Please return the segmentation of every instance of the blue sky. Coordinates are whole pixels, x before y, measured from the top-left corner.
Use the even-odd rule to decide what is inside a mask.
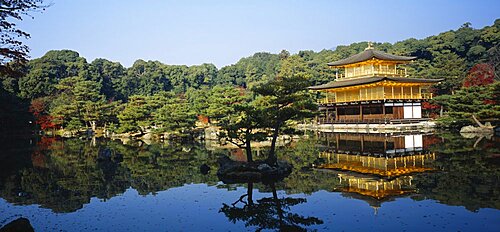
[[[264,51],[276,53],[283,49],[295,53],[301,50],[320,50],[362,41],[395,42],[409,38],[424,38],[441,32],[459,28],[464,22],[471,22],[474,29],[493,24],[494,20],[500,17],[500,0],[483,1],[439,0],[334,1],[308,0],[297,1],[263,0],[182,0],[174,1],[158,0],[48,0],[54,4],[44,12],[32,14],[36,19],[28,18],[19,23],[20,27],[31,34],[32,38],[26,42],[31,48],[30,55],[34,58],[40,57],[48,51],[56,49],[69,49],[77,51],[90,62],[96,58],[104,58],[119,62],[128,68],[136,59],[157,60],[167,64],[188,64],[213,63],[219,67],[237,62],[240,58],[250,56],[256,52]]]

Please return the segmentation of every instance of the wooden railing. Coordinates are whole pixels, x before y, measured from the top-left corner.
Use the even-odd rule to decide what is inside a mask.
[[[387,100],[397,100],[401,99],[408,100],[412,99],[419,100],[423,100],[432,99],[433,94],[431,93],[409,94],[404,94],[398,93],[400,94],[396,94],[388,96],[384,96],[383,98],[375,96],[374,97],[368,96],[369,97],[362,96],[354,100],[346,99],[348,100],[335,99],[335,98],[331,96],[328,98],[323,98],[318,100],[318,104],[324,104],[339,103],[357,101],[366,101]]]
[[[399,70],[390,69],[384,70],[386,69],[382,70],[368,70],[360,71],[355,73],[339,74],[336,75],[336,78],[353,78],[365,76],[380,76],[401,77],[407,77],[407,71],[398,69]]]
[[[416,123],[421,122],[428,121],[431,119],[429,118],[421,118],[395,119],[391,118],[375,119],[366,119],[364,116],[363,120],[359,119],[360,118],[354,119],[355,118],[349,119],[341,119],[335,120],[331,118],[327,119],[323,117],[321,117],[317,119],[317,123],[320,124],[365,124],[369,123],[376,124],[401,124]]]

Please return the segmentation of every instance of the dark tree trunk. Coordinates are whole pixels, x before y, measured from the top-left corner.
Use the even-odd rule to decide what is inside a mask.
[[[248,139],[246,139],[245,144],[245,149],[247,158],[247,162],[253,162],[253,158],[252,154],[251,143],[250,145],[251,141]]]
[[[253,205],[253,182],[249,182],[247,188],[247,193],[248,195],[247,194],[248,204],[249,206]]]
[[[280,123],[279,123],[275,126],[272,138],[271,146],[270,151],[268,157],[268,164],[272,166],[275,166],[277,163],[277,157],[275,152],[276,150],[276,144],[279,133]]]
[[[283,221],[284,215],[283,217],[283,212],[279,198],[278,199],[276,188],[274,183],[271,184],[271,185],[273,196],[274,202],[275,200],[276,209],[278,216],[280,225],[279,226],[280,229],[283,228]]]

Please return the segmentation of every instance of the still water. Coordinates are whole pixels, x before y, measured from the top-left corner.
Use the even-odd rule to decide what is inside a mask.
[[[38,231],[250,231],[263,230],[302,231],[306,230],[329,231],[500,231],[500,159],[499,138],[464,138],[458,134],[371,135],[321,133],[294,140],[280,150],[279,159],[286,159],[294,165],[294,171],[282,181],[268,184],[256,183],[225,184],[217,178],[217,158],[224,154],[238,160],[245,160],[241,151],[205,144],[146,144],[138,141],[124,144],[120,141],[47,138],[10,139],[2,141],[0,159],[0,232],[12,228],[31,229]],[[255,154],[264,159],[265,148]],[[203,165],[210,167],[210,172],[199,168]]]

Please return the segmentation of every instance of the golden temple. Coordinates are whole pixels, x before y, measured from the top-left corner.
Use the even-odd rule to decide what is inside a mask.
[[[310,90],[320,91],[324,97],[319,102],[322,115],[319,119],[319,123],[372,123],[389,122],[393,120],[422,121],[422,102],[432,98],[432,94],[428,90],[431,85],[441,80],[434,79],[412,78],[408,76],[406,68],[399,67],[410,62],[417,57],[399,56],[376,50],[370,44],[363,52],[338,61],[327,64],[337,70],[336,79],[328,83],[309,87]],[[339,75],[339,69],[343,71]]]

